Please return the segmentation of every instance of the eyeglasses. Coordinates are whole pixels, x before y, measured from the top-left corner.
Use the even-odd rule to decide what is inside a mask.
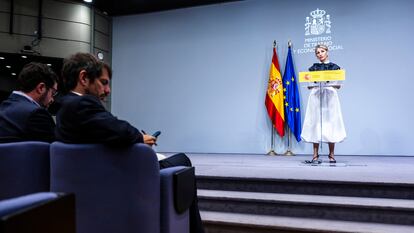
[[[57,89],[56,89],[52,87],[50,88],[52,91],[52,96],[55,97],[59,94],[58,93]]]

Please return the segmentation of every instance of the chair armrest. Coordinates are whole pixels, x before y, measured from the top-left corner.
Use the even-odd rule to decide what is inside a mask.
[[[0,201],[0,232],[4,233],[21,232],[31,232],[54,233],[58,232],[63,233],[75,233],[76,228],[75,223],[75,198],[73,194],[62,194],[47,192],[43,193],[37,193],[15,198]]]
[[[189,233],[189,209],[180,214],[176,210],[174,204],[174,174],[177,172],[187,168],[183,166],[177,166],[160,170],[161,186],[161,233]]]
[[[48,201],[56,199],[58,197],[58,193],[44,192],[43,193],[39,193],[31,194],[19,197],[12,198],[3,200],[0,201],[0,217],[3,218],[3,217],[21,210],[29,209],[30,207],[38,205]]]

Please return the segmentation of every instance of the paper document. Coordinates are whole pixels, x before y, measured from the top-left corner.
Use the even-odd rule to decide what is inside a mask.
[[[159,161],[166,158],[167,156],[164,155],[159,153],[156,153],[158,160]]]

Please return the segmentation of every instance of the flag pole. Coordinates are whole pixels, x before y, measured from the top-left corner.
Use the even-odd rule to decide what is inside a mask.
[[[275,131],[273,123],[272,122],[271,138],[271,146],[270,150],[267,154],[267,155],[272,156],[277,155],[277,154],[274,149],[274,131]],[[273,44],[273,48],[276,48],[276,40],[274,40]]]
[[[274,151],[274,131],[275,131],[272,123],[271,139],[271,147],[270,151],[266,154],[269,156],[274,156],[278,154]]]
[[[291,142],[290,144],[291,138],[291,132],[289,127],[287,127],[288,133],[288,146],[287,150],[284,154],[284,155],[289,156],[295,156],[295,155],[291,150]]]
[[[291,138],[291,132],[288,124],[287,128],[288,140],[288,146],[287,150],[284,154],[284,155],[288,156],[292,156],[296,155],[291,151],[291,142],[290,144]],[[288,42],[288,47],[291,48],[292,44],[290,39]]]

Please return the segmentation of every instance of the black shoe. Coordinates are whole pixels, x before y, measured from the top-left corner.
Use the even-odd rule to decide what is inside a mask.
[[[329,163],[336,163],[336,161],[334,157],[330,155],[328,155],[329,161]]]
[[[319,163],[320,162],[319,159],[319,153],[316,157],[315,155],[311,161],[313,163]]]
[[[313,160],[306,160],[305,163],[308,164],[318,164],[322,163],[319,159],[319,155],[316,156],[311,159]]]

